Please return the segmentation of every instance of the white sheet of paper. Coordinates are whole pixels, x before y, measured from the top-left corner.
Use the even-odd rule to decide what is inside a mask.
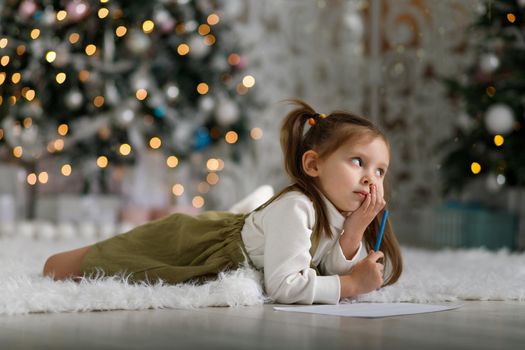
[[[274,307],[274,310],[281,311],[285,311],[322,314],[339,316],[372,318],[392,316],[415,314],[434,312],[455,309],[463,305],[438,305],[411,303],[341,303],[337,305],[320,305],[304,306],[282,307]]]

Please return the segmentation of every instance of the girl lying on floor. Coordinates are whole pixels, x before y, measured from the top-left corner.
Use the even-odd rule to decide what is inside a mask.
[[[384,182],[390,159],[390,147],[385,135],[367,119],[349,113],[336,111],[327,115],[317,113],[304,101],[294,100],[295,108],[285,117],[281,130],[281,144],[284,155],[285,169],[293,182],[255,210],[247,214],[236,214],[229,212],[207,212],[195,217],[177,213],[135,228],[128,232],[86,247],[53,255],[46,261],[43,273],[56,279],[77,278],[101,271],[108,275],[126,273],[133,282],[162,280],[173,284],[188,281],[204,281],[227,269],[237,268],[247,263],[263,271],[266,294],[277,303],[317,303],[337,304],[340,299],[356,296],[396,282],[403,271],[399,245],[388,220],[386,225],[381,251],[374,251],[373,247],[378,237],[380,213],[385,209]],[[385,265],[389,268],[385,277]]]

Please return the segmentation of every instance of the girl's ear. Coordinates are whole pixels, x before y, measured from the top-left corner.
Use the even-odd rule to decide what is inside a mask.
[[[312,177],[317,177],[319,174],[318,164],[319,162],[319,157],[318,153],[313,150],[308,150],[303,154],[302,159],[302,165],[304,172],[308,175]]]

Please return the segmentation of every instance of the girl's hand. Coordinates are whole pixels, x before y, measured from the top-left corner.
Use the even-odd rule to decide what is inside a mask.
[[[378,252],[372,251],[368,256],[356,264],[352,269],[349,275],[344,276],[340,276],[341,280],[341,297],[352,297],[378,289],[383,283],[383,279],[384,265],[378,262],[376,262],[384,257],[383,252],[379,251]]]
[[[360,207],[355,211],[349,214],[346,219],[344,225],[344,232],[358,232],[362,235],[367,226],[371,223],[381,210],[385,207],[386,203],[383,197],[383,191],[382,186],[379,191],[376,185],[372,184],[370,187],[370,192],[363,201]]]

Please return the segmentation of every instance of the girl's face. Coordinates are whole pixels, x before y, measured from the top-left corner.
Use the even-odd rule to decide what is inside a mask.
[[[326,158],[317,160],[317,184],[323,193],[336,207],[339,211],[345,215],[358,209],[365,198],[365,194],[370,192],[370,185],[376,185],[378,197],[383,199],[384,193],[383,181],[389,165],[389,151],[387,146],[383,139],[379,137],[374,138],[362,141],[358,143],[346,143],[341,146],[334,152]]]

